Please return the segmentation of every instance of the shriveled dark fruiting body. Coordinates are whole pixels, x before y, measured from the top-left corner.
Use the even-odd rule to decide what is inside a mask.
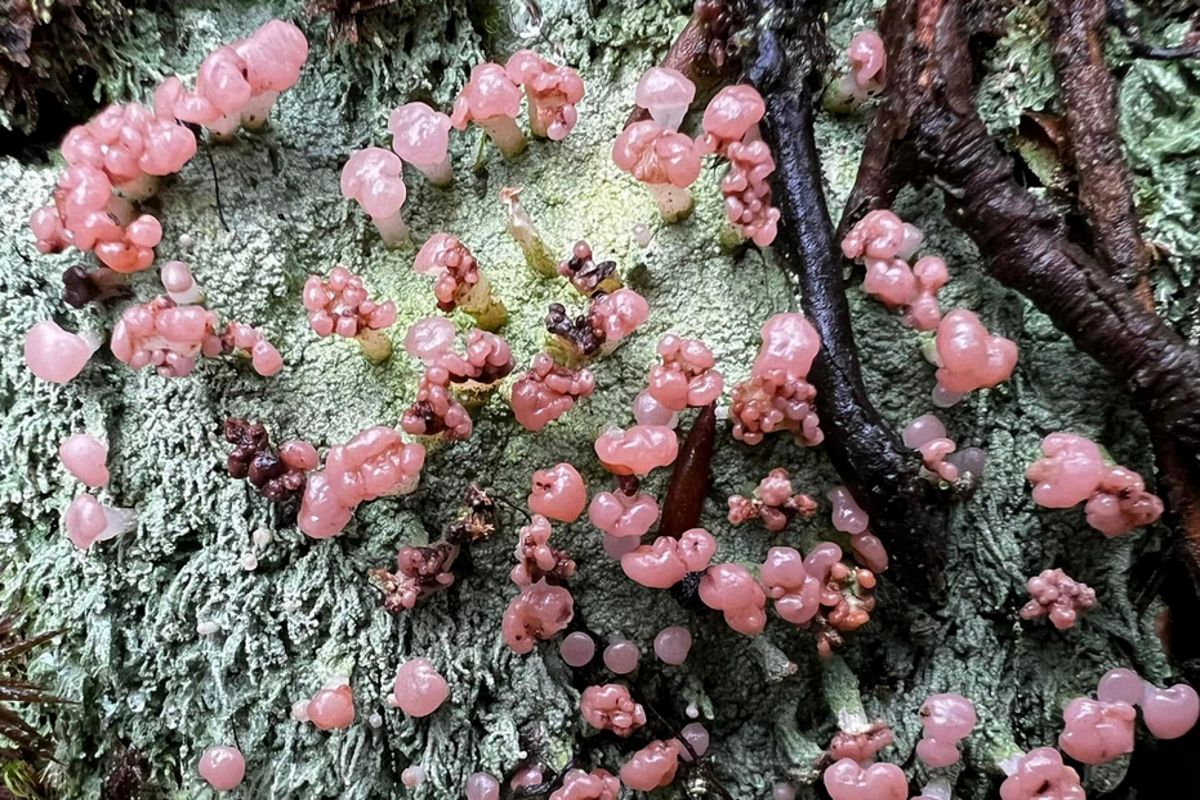
[[[62,275],[63,287],[62,301],[75,308],[82,308],[92,302],[105,302],[112,299],[128,296],[132,293],[126,282],[118,273],[104,267],[88,270],[84,265],[75,265],[65,270]]]
[[[246,478],[268,501],[279,502],[296,496],[303,491],[306,483],[306,473],[285,463],[271,444],[268,433],[262,424],[241,419],[230,419],[225,422],[224,434],[227,441],[236,446],[227,459],[227,468],[232,478]]]

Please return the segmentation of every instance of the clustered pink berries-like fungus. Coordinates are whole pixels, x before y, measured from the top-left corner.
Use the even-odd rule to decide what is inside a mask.
[[[1150,733],[1158,739],[1174,739],[1182,736],[1192,729],[1200,718],[1200,696],[1190,685],[1180,683],[1165,689],[1143,680],[1135,671],[1119,668],[1110,671],[1103,676],[1097,686],[1097,701],[1101,704],[1114,704],[1132,706],[1140,706],[1146,726]],[[1064,720],[1070,728],[1072,722],[1064,712]],[[1078,727],[1081,721],[1075,721],[1074,726]]]
[[[704,529],[696,528],[684,532],[679,539],[668,536],[658,536],[651,545],[641,545],[621,556],[621,568],[632,581],[649,588],[668,589],[681,581],[690,573],[700,573],[707,569],[716,550],[716,539]]]
[[[765,114],[765,102],[757,90],[748,84],[736,84],[721,89],[708,104],[702,117],[702,127],[705,133],[696,141],[701,154],[726,155],[727,149],[734,143],[749,143],[760,139],[758,125]]]
[[[882,542],[868,530],[869,518],[865,511],[860,507],[849,490],[841,486],[831,488],[827,495],[832,504],[831,520],[836,530],[849,534],[852,550],[856,559],[877,574],[887,570],[889,562],[887,553]]]
[[[1001,800],[1087,800],[1078,772],[1063,763],[1061,755],[1055,748],[1044,747],[1032,750],[1020,758],[1012,771],[999,788]]]
[[[715,369],[715,359],[710,348],[698,339],[680,337],[674,334],[666,334],[659,340],[656,350],[664,363],[651,367],[648,390],[652,397],[671,411],[681,411],[689,407],[703,407],[717,399],[725,388],[722,374]]]
[[[449,152],[449,131],[452,127],[450,118],[446,114],[434,110],[424,103],[412,102],[395,109],[389,116],[388,128],[393,137],[392,148],[402,161],[416,167],[433,185],[446,186],[452,182],[453,176]]]
[[[873,593],[876,585],[876,575],[869,569],[855,569],[842,562],[842,549],[834,543],[824,542],[813,548],[806,558],[791,547],[772,547],[760,571],[765,594],[775,601],[775,609],[781,618],[795,625],[804,626],[815,622],[817,631],[816,642],[818,653],[825,658],[843,643],[841,633],[857,630],[868,622],[876,601]]]
[[[760,247],[765,247],[775,241],[781,212],[771,205],[772,195],[770,180],[776,166],[769,147],[762,139],[749,142],[736,142],[729,145],[725,152],[730,168],[720,184],[727,218],[741,236],[751,240]]]
[[[649,792],[669,785],[674,781],[678,767],[679,759],[685,752],[683,745],[675,738],[666,741],[654,740],[633,754],[620,770],[620,780],[623,785],[632,790],[640,792]]]
[[[609,537],[628,539],[636,544],[640,537],[649,531],[658,519],[659,513],[658,504],[654,497],[638,490],[634,483],[624,486],[619,486],[616,492],[600,492],[594,496],[588,510],[589,521]]]
[[[89,550],[95,542],[109,540],[134,530],[138,524],[138,515],[137,510],[111,507],[102,504],[89,494],[81,494],[74,499],[65,511],[63,524],[69,540],[80,550]]]
[[[109,346],[116,358],[136,370],[152,365],[159,374],[168,377],[186,376],[193,371],[197,357],[201,355],[215,355],[221,352],[223,345],[215,330],[218,320],[214,313],[201,306],[178,306],[167,297],[161,296],[145,304],[133,306],[125,310],[112,332]]]
[[[655,469],[669,465],[674,462],[678,454],[678,440],[674,430],[665,426],[649,426],[635,425],[626,430],[615,428],[608,429],[597,438],[594,448],[603,467],[615,475],[629,475],[644,476]]]
[[[531,493],[528,498],[528,504],[534,513],[560,522],[571,523],[578,519],[587,505],[587,490],[582,477],[573,465],[564,462],[547,469],[536,471],[533,476]]]
[[[544,579],[523,589],[509,604],[502,618],[502,634],[509,647],[518,654],[524,654],[532,651],[538,640],[548,640],[567,627],[574,615],[574,603],[570,593],[565,587],[549,585]]]
[[[614,141],[612,154],[615,165],[646,185],[656,202],[663,218],[668,223],[677,222],[687,217],[692,212],[693,200],[689,188],[700,175],[701,159],[691,138],[653,120],[632,123]]]
[[[919,248],[924,238],[919,229],[905,222],[888,209],[877,209],[870,212],[851,228],[841,244],[845,257],[862,261],[866,267],[862,290],[882,301],[889,309],[904,309],[904,323],[919,330],[928,331],[936,329],[942,316],[936,294],[950,279],[944,260],[935,256],[924,256],[911,266],[908,262]]]
[[[428,239],[417,254],[412,268],[419,274],[436,277],[434,291],[439,309],[448,313],[457,308],[475,318],[477,327],[487,331],[496,331],[507,321],[507,311],[503,303],[493,296],[491,283],[479,268],[479,264],[470,250],[451,234],[437,233]]]
[[[849,111],[862,105],[869,97],[878,93],[885,87],[886,49],[881,37],[875,31],[865,30],[856,33],[846,51],[850,66],[850,73],[839,80],[829,100],[829,104],[832,110],[841,111]]]
[[[954,485],[959,479],[977,481],[982,477],[987,461],[987,454],[979,448],[968,448],[958,451],[956,443],[948,437],[944,424],[932,413],[915,418],[904,430],[901,437],[905,446],[920,451],[927,476],[932,480],[942,480]]]
[[[566,137],[574,127],[578,118],[576,106],[584,96],[584,84],[578,73],[573,68],[552,64],[531,50],[518,50],[508,59],[505,69],[510,81],[524,87],[529,105],[530,128],[534,136],[560,141]]]
[[[799,313],[781,313],[771,317],[761,328],[762,345],[751,369],[750,377],[734,387],[730,415],[733,420],[733,436],[751,446],[760,443],[764,435],[777,431],[791,431],[798,445],[813,446],[824,440],[813,405],[817,390],[805,380],[820,346],[820,340],[815,328]]]
[[[1070,701],[1063,712],[1064,728],[1059,737],[1059,745],[1063,752],[1081,763],[1093,765],[1106,763],[1133,751],[1136,719],[1136,709],[1128,703],[1117,701],[1108,702],[1079,697]]]
[[[450,116],[453,127],[458,130],[465,130],[468,123],[473,121],[482,128],[506,157],[514,157],[525,149],[527,141],[514,120],[520,112],[521,100],[521,91],[503,67],[493,63],[481,63],[472,68],[468,82],[456,99]]]
[[[937,369],[937,383],[932,394],[934,406],[945,407],[954,405],[967,393],[978,389],[994,387],[1010,378],[1018,357],[1016,344],[1009,339],[989,333],[974,313],[963,309],[955,309],[943,317],[937,328],[935,353]]]
[[[628,737],[639,728],[646,724],[646,715],[642,705],[633,701],[627,688],[619,684],[606,684],[587,687],[581,695],[581,711],[585,721],[596,730],[610,730],[616,735],[623,738]]]
[[[874,761],[878,753],[894,743],[894,733],[887,725],[879,721],[868,723],[864,721],[854,731],[840,730],[833,736],[828,750],[830,758],[836,761],[848,758],[861,764]]]
[[[1095,591],[1085,584],[1074,580],[1061,569],[1048,569],[1028,580],[1027,585],[1031,598],[1020,610],[1021,618],[1029,620],[1047,616],[1056,629],[1063,630],[1073,627],[1079,616],[1094,607],[1097,601]]]
[[[902,769],[894,764],[884,763],[875,763],[865,768],[849,758],[839,760],[825,770],[822,780],[832,800],[907,800],[908,792],[908,782]]]
[[[535,514],[529,524],[520,529],[514,553],[517,562],[510,574],[511,581],[519,587],[526,588],[541,580],[560,586],[575,573],[576,565],[566,551],[553,548],[548,544],[552,531],[550,523],[545,517]]]
[[[595,378],[587,368],[577,370],[555,364],[552,358],[546,353],[539,353],[534,359],[530,371],[515,383],[511,391],[510,403],[516,420],[528,430],[537,431],[559,418],[573,407],[579,398],[590,396],[595,388]]]
[[[313,274],[305,282],[302,298],[310,326],[319,337],[327,337],[334,334],[342,337],[357,339],[365,356],[374,363],[380,363],[390,357],[392,346],[390,340],[379,332],[396,321],[396,307],[393,301],[379,303],[370,299],[362,279],[341,264],[332,269],[326,281]]]
[[[721,611],[727,624],[734,630],[746,636],[755,636],[762,632],[766,623],[765,605],[766,597],[764,590],[752,573],[742,565],[731,563],[712,564],[704,573],[699,583],[699,597],[704,604],[714,610]]]
[[[794,517],[810,518],[816,513],[817,505],[815,500],[807,494],[795,493],[786,468],[776,468],[765,476],[755,488],[752,499],[737,494],[728,498],[728,520],[734,526],[740,525],[752,519],[759,519],[767,530],[774,532],[783,531]]]
[[[1034,484],[1033,499],[1036,504],[1049,508],[1068,508],[1084,501],[1087,523],[1109,537],[1119,536],[1157,521],[1163,512],[1162,500],[1146,490],[1142,477],[1127,468],[1109,462],[1096,444],[1087,438],[1057,431],[1045,437],[1042,443],[1044,457],[1034,462],[1026,471],[1027,478]]]
[[[356,201],[371,218],[387,246],[395,246],[405,241],[409,235],[408,227],[402,218],[401,209],[407,197],[407,190],[403,176],[403,164],[400,158],[390,151],[375,147],[369,147],[353,153],[343,168],[340,180],[340,189],[345,198]]]
[[[52,320],[43,320],[33,325],[26,333],[23,350],[26,363],[31,372],[42,380],[53,383],[66,383],[78,376],[102,342],[92,334],[77,334],[66,331]]]
[[[91,488],[98,488],[104,486],[109,482],[110,474],[107,466],[108,448],[106,444],[90,434],[83,433],[73,435],[63,440],[60,445],[58,451],[61,462],[70,474]]]
[[[973,704],[960,694],[933,694],[925,700],[920,709],[923,737],[917,744],[916,751],[918,758],[928,766],[935,768],[948,767],[958,762],[961,756],[958,750],[958,743],[972,732],[977,722],[977,716]]]
[[[588,772],[578,769],[571,769],[564,777],[561,787],[551,794],[549,800],[618,800],[621,787],[620,781],[606,770],[598,769]]]
[[[396,706],[409,716],[416,718],[428,716],[437,710],[449,696],[449,688],[445,679],[427,658],[413,658],[401,665],[396,674],[393,694]]]

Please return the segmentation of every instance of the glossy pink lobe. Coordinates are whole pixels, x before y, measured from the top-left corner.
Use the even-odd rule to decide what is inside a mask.
[[[33,325],[26,334],[24,345],[24,355],[27,366],[36,377],[52,383],[66,383],[78,375],[91,358],[94,348],[82,337],[64,330],[51,320],[44,320]]]
[[[89,487],[97,488],[108,484],[110,476],[107,466],[108,446],[95,437],[88,434],[75,434],[62,441],[58,451],[60,459],[67,471]]]
[[[599,730],[610,730],[622,738],[627,737],[646,723],[646,715],[642,706],[633,701],[627,688],[619,684],[605,684],[587,687],[581,697],[581,711],[585,721],[591,726]]]
[[[198,766],[199,775],[217,792],[232,791],[240,786],[244,779],[246,766],[244,757],[237,748],[230,746],[214,746],[204,751]]]
[[[569,523],[576,521],[582,514],[587,504],[587,490],[581,475],[571,464],[563,462],[547,469],[534,472],[531,492],[528,498],[528,504],[533,512],[554,520]]]
[[[309,702],[307,708],[307,713],[310,720],[317,728],[324,731],[348,728],[355,718],[354,700],[352,691],[347,684],[331,688],[324,688],[317,692]]]
[[[398,707],[409,716],[418,718],[428,716],[434,712],[445,702],[449,695],[449,688],[447,682],[427,658],[415,658],[404,663],[397,672],[394,684],[394,694]]]
[[[907,800],[908,784],[903,770],[894,764],[880,763],[873,764],[865,769],[851,759],[841,759],[826,769],[823,776],[823,782],[832,800]]]

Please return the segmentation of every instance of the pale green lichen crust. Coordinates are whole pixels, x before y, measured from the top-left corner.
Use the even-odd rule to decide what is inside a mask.
[[[53,315],[75,329],[109,329],[118,311],[70,310],[60,302],[60,272],[80,255],[39,256],[24,223],[52,187],[56,164],[0,158],[0,407],[0,562],[0,606],[20,608],[34,628],[65,628],[63,643],[40,654],[32,674],[78,704],[45,716],[60,744],[51,779],[65,797],[96,797],[108,753],[130,744],[148,753],[157,785],[172,797],[210,797],[194,768],[206,746],[237,741],[248,760],[244,797],[457,798],[472,771],[506,774],[535,747],[553,770],[589,741],[578,713],[578,691],[552,643],[516,657],[499,637],[518,518],[505,511],[500,532],[472,549],[473,572],[409,614],[388,616],[366,578],[369,568],[392,565],[398,546],[437,537],[472,480],[522,504],[534,470],[568,459],[580,467],[593,492],[608,485],[590,445],[605,424],[627,425],[662,332],[703,337],[733,382],[747,375],[762,320],[795,303],[770,254],[724,252],[718,168],[706,168],[696,188],[697,211],[681,225],[662,227],[649,194],[612,166],[609,148],[630,107],[636,76],[664,53],[689,4],[543,0],[539,28],[521,3],[487,6],[402,2],[368,20],[360,45],[329,49],[321,22],[304,22],[314,48],[299,84],[282,96],[267,131],[212,150],[228,232],[218,218],[210,166],[202,151],[161,194],[161,260],[187,259],[216,313],[263,327],[286,359],[282,374],[265,380],[234,360],[205,360],[191,377],[168,380],[101,356],[66,387],[36,382],[23,366],[20,340],[29,324]],[[715,615],[686,613],[669,595],[635,586],[601,552],[599,534],[583,520],[555,534],[580,562],[574,596],[593,630],[634,639],[650,661],[652,636],[668,624],[687,624],[697,640],[685,668],[657,669],[646,687],[675,719],[693,702],[711,731],[713,768],[734,798],[766,798],[775,780],[814,781],[814,762],[836,729],[837,712],[861,707],[895,728],[897,743],[882,758],[911,765],[921,700],[933,691],[958,691],[977,703],[981,726],[967,743],[956,798],[980,800],[1013,749],[1054,743],[1065,699],[1089,691],[1107,668],[1129,665],[1154,679],[1168,670],[1148,612],[1135,613],[1128,571],[1136,550],[1161,548],[1161,528],[1110,541],[1087,528],[1081,512],[1034,510],[1022,474],[1046,431],[1069,430],[1101,440],[1119,461],[1150,475],[1149,443],[1126,397],[1024,300],[982,275],[975,250],[943,221],[933,192],[905,195],[896,210],[926,230],[929,249],[945,256],[953,278],[943,299],[976,310],[989,329],[1016,340],[1022,356],[1011,382],[972,396],[943,416],[953,438],[991,454],[985,487],[952,511],[947,602],[932,615],[913,611],[899,588],[884,581],[878,610],[831,667],[816,658],[811,635],[774,620],[754,643],[730,631]],[[324,448],[374,424],[395,424],[415,393],[417,370],[401,349],[381,367],[366,363],[352,342],[312,335],[299,300],[304,279],[343,261],[400,309],[392,339],[434,308],[430,281],[410,270],[415,247],[386,251],[369,221],[337,192],[339,168],[352,148],[387,144],[386,114],[407,99],[430,98],[444,107],[481,56],[501,57],[529,45],[579,67],[588,86],[577,129],[561,144],[539,142],[508,162],[471,132],[454,137],[455,184],[445,191],[413,178],[407,208],[416,240],[446,229],[473,249],[512,315],[504,332],[520,365],[542,347],[547,303],[579,304],[566,282],[535,277],[506,231],[498,191],[513,185],[555,253],[583,237],[651,302],[650,323],[595,368],[598,392],[539,434],[521,430],[498,397],[477,414],[471,439],[431,453],[417,494],[365,504],[342,537],[308,540],[245,484],[226,475],[221,424],[230,415],[260,419],[277,439],[303,437]],[[799,489],[820,496],[837,478],[822,453],[779,440],[744,448],[722,428],[703,523],[718,537],[720,559],[759,563],[772,544],[804,545],[834,535],[825,513],[779,536],[725,522],[725,497],[748,492],[771,467],[786,466]],[[1133,155],[1152,238],[1194,253],[1197,158],[1194,94]],[[928,410],[933,369],[919,358],[922,337],[861,293],[849,290],[869,386],[885,416],[898,426]],[[102,497],[141,512],[140,530],[84,555],[59,530],[60,513],[80,487],[57,464],[58,441],[85,428],[108,435],[114,480]],[[142,75],[192,72],[205,52],[275,16],[302,19],[299,0],[267,2],[179,2],[159,24],[162,51],[130,50]],[[1045,55],[1018,29],[993,58],[985,106],[995,131],[1011,128],[1027,93],[1053,104]],[[1018,621],[1026,577],[1053,563],[1096,588],[1101,605],[1071,632]],[[384,703],[396,666],[414,654],[430,658],[451,683],[451,701],[428,719],[410,720]],[[351,675],[359,719],[347,732],[322,733],[290,719],[289,707],[338,672]],[[821,115],[818,132],[834,209],[853,181],[864,121]],[[1129,135],[1147,131],[1185,75],[1179,65],[1138,65],[1126,80],[1155,89],[1121,95]],[[1193,265],[1178,251],[1179,285],[1158,294],[1172,319],[1186,319]],[[830,37],[840,49],[864,22],[869,3],[846,2],[832,16]],[[275,532],[250,572],[239,564],[259,526]],[[400,770],[419,762],[429,778],[413,791],[400,786]],[[592,750],[598,765],[616,771],[623,757],[609,744]],[[132,279],[140,301],[159,291],[152,270]],[[632,237],[637,222],[651,225],[654,242],[642,251]],[[217,623],[217,633],[197,634],[199,622]],[[662,497],[665,474],[647,482]]]

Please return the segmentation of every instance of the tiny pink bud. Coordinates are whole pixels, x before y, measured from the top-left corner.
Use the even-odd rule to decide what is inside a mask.
[[[243,755],[237,748],[230,746],[216,746],[207,749],[201,757],[198,768],[200,776],[216,791],[225,792],[235,790],[244,780],[246,767]]]
[[[110,478],[107,462],[108,446],[95,437],[88,434],[75,434],[64,440],[60,445],[58,453],[65,468],[76,478],[90,487],[97,488],[106,485]]]

